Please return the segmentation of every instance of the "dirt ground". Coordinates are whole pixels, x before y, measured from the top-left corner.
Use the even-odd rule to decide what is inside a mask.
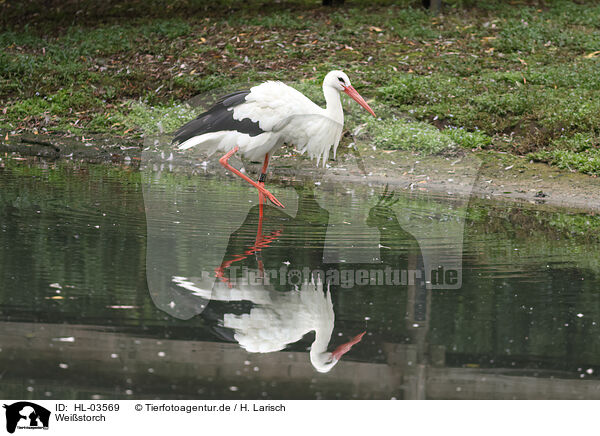
[[[313,182],[328,181],[388,185],[392,188],[448,196],[475,196],[488,199],[543,204],[589,212],[600,211],[600,183],[598,178],[555,168],[539,163],[530,162],[523,158],[500,153],[484,152],[462,152],[458,155],[446,156],[423,156],[403,151],[388,151],[374,150],[368,146],[362,146],[357,149],[345,147],[339,149],[337,159],[328,161],[325,169],[304,156],[299,156],[290,148],[283,149],[272,158],[270,169],[272,180],[294,178]],[[48,160],[63,159],[67,160],[140,166],[142,141],[111,137],[85,137],[62,138],[50,135],[29,135],[0,141],[0,158],[17,158],[35,156]],[[248,173],[253,174],[258,172],[260,164],[246,162]],[[214,166],[219,167],[214,156]]]
[[[428,192],[445,196],[475,196],[489,199],[544,204],[590,212],[600,211],[600,182],[597,178],[528,161],[522,158],[495,153],[466,153],[461,156],[442,157],[438,156],[422,156],[400,151],[385,152],[362,149],[360,153],[360,164],[354,154],[347,154],[340,157],[337,162],[328,162],[331,168],[321,169],[315,167],[315,162],[294,156],[275,157],[272,165],[276,174],[285,174],[300,177],[311,177],[317,174],[325,180],[355,182],[382,185],[388,184],[392,187],[420,192]]]

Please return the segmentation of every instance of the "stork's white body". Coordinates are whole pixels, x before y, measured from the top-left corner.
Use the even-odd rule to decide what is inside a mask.
[[[235,338],[242,347],[250,352],[268,353],[281,350],[290,344],[297,342],[305,335],[311,331],[315,331],[315,340],[311,348],[311,354],[326,352],[333,331],[335,318],[330,292],[323,292],[323,285],[319,283],[305,283],[300,287],[288,292],[270,292],[268,303],[259,304],[252,308],[249,313],[240,315],[226,314],[224,318],[224,326],[235,330]]]
[[[341,137],[344,118],[339,94],[332,97],[326,109],[321,108],[295,89],[280,82],[269,81],[252,88],[244,103],[227,109],[232,112],[233,119],[238,121],[249,119],[259,125],[264,132],[256,136],[234,130],[229,130],[207,133],[191,138],[180,145],[182,150],[198,146],[210,154],[217,151],[228,152],[236,145],[241,153],[250,160],[262,160],[267,153],[271,154],[285,143],[294,145],[301,154],[307,152],[310,157],[325,161],[331,149],[335,152]]]
[[[185,126],[178,132],[179,148],[183,150],[196,147],[210,154],[217,151],[228,152],[235,147],[239,147],[239,152],[251,160],[259,160],[271,154],[285,143],[294,145],[300,153],[306,153],[324,164],[333,147],[334,157],[342,135],[344,116],[339,92],[345,92],[373,114],[371,109],[351,85],[347,75],[340,71],[332,71],[325,78],[322,86],[327,107],[321,108],[297,90],[280,82],[268,81],[252,88],[248,91],[232,94],[219,102],[223,106],[213,108],[198,118],[205,117],[206,121],[200,120],[190,129]],[[257,123],[256,127],[247,123]],[[235,95],[243,98],[235,99]],[[227,116],[224,111],[230,112]]]
[[[239,315],[226,312],[223,317],[223,326],[234,330],[234,337],[241,347],[251,353],[268,353],[282,350],[290,344],[297,342],[309,332],[315,332],[315,338],[310,351],[310,359],[313,366],[320,372],[328,372],[337,362],[327,350],[334,328],[335,318],[331,296],[329,289],[324,293],[322,281],[305,283],[288,292],[281,292],[264,285],[236,285],[232,287],[218,280],[211,291],[199,281],[182,277],[173,277],[174,284],[206,299],[231,302],[236,301],[248,301],[254,303],[249,313]]]
[[[331,71],[324,79],[323,86],[326,108],[319,107],[298,91],[280,82],[267,82],[257,86],[248,91],[239,91],[223,97],[211,108],[179,129],[173,141],[179,143],[179,148],[183,150],[193,147],[199,148],[210,154],[219,151],[227,153],[219,160],[221,165],[254,186],[259,192],[259,200],[262,205],[263,195],[274,204],[283,208],[283,204],[263,187],[270,156],[275,150],[285,143],[294,144],[301,153],[307,153],[312,158],[317,157],[317,165],[322,158],[324,167],[331,148],[336,152],[342,133],[344,117],[340,97],[341,91],[346,93],[374,116],[375,114],[366,102],[352,86],[346,74],[340,71]],[[245,156],[253,160],[264,158],[263,170],[257,183],[229,164],[228,159],[238,151]]]

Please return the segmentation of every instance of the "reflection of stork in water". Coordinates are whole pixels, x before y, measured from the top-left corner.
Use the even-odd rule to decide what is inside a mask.
[[[282,350],[289,344],[299,341],[306,333],[315,331],[315,339],[310,350],[310,360],[313,366],[320,372],[328,372],[351,347],[362,339],[364,332],[358,335],[348,342],[338,347],[332,352],[327,352],[327,348],[332,336],[335,318],[331,296],[329,289],[324,294],[322,282],[314,280],[310,283],[304,283],[290,292],[280,293],[275,294],[269,304],[263,304],[251,309],[250,313],[238,315],[226,314],[224,318],[224,326],[235,330],[235,338],[243,348],[250,352],[258,352],[265,353]]]
[[[263,285],[238,285],[230,287],[224,282],[217,282],[210,296],[213,301],[233,302],[238,301],[249,301],[254,305],[248,313],[237,314],[231,313],[224,313],[222,327],[233,330],[233,339],[249,352],[256,353],[268,353],[282,350],[290,344],[300,341],[307,333],[315,331],[315,338],[310,349],[310,360],[315,369],[320,372],[328,372],[333,368],[343,355],[362,339],[364,332],[338,347],[332,353],[327,350],[334,328],[335,318],[330,291],[324,292],[322,282],[318,279],[309,283],[305,282],[290,291],[280,292]],[[173,277],[174,283],[195,293],[203,293],[202,289],[195,287],[193,282],[182,277]]]
[[[213,330],[225,339],[237,342],[249,352],[266,353],[282,350],[289,345],[299,341],[310,332],[315,332],[315,338],[310,349],[310,361],[318,372],[328,372],[352,346],[362,339],[364,332],[332,351],[327,351],[334,330],[335,318],[330,290],[324,291],[323,283],[319,277],[293,283],[281,283],[278,278],[269,283],[268,270],[274,266],[278,269],[285,260],[291,259],[296,262],[292,266],[298,270],[308,266],[310,270],[319,269],[323,254],[323,246],[328,220],[328,213],[316,202],[312,188],[294,186],[299,194],[298,212],[294,218],[278,209],[261,203],[251,210],[242,226],[231,235],[226,257],[215,271],[216,279],[211,289],[204,283],[195,279],[177,276],[172,278],[173,285],[212,302],[203,313],[203,317],[216,319],[219,324]],[[234,267],[243,267],[255,275],[255,279],[242,281],[236,276]],[[303,244],[298,245],[298,235],[303,235]],[[286,228],[295,230],[286,235]]]

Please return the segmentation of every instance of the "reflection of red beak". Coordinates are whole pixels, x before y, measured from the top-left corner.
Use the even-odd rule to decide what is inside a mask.
[[[339,360],[343,355],[349,351],[352,347],[354,345],[361,341],[366,332],[367,331],[365,331],[356,336],[350,341],[337,347],[332,353],[332,355],[335,360]]]
[[[352,98],[365,109],[374,116],[376,116],[374,112],[356,90],[351,86],[347,86],[344,88],[344,92]]]

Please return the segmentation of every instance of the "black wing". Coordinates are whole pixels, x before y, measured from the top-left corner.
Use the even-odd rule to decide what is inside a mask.
[[[212,132],[232,130],[247,134],[250,136],[256,136],[264,132],[259,126],[258,122],[253,122],[249,119],[237,120],[233,119],[233,110],[228,110],[245,102],[245,98],[251,92],[248,90],[242,90],[225,96],[220,99],[207,111],[201,114],[195,119],[187,123],[177,130],[173,142],[182,143],[193,137]]]

